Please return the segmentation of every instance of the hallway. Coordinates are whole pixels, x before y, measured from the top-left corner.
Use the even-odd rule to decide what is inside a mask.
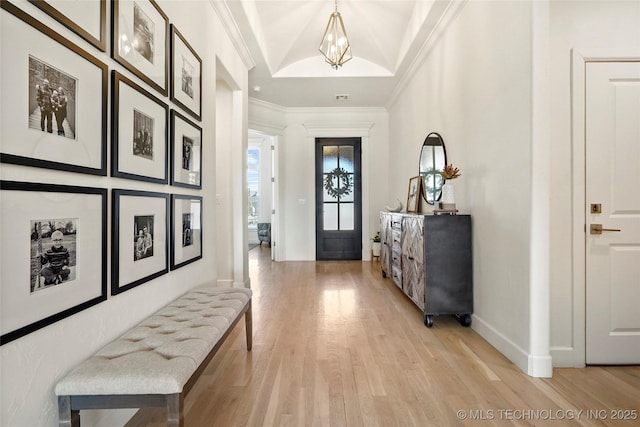
[[[371,426],[544,425],[568,426],[640,425],[640,367],[592,367],[585,369],[555,369],[553,379],[532,378],[523,373],[471,329],[462,327],[455,319],[447,317],[436,318],[432,329],[422,324],[422,313],[387,279],[382,279],[378,262],[343,261],[317,262],[270,262],[270,248],[258,247],[248,252],[253,290],[253,351],[246,352],[243,322],[235,329],[185,400],[186,416],[185,425],[189,427],[236,426]],[[127,426],[163,426],[152,410],[137,415]],[[632,418],[636,420],[613,421],[615,414]]]

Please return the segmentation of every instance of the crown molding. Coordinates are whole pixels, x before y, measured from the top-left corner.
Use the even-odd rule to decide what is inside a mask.
[[[270,110],[277,113],[283,114],[287,112],[286,108],[279,105],[255,98],[249,97],[248,100],[249,106],[253,106],[264,109]]]
[[[372,114],[379,113],[387,114],[388,110],[384,107],[292,107],[290,108],[286,108],[286,112],[292,114],[332,114],[339,113],[343,114],[356,113],[363,113],[363,112]]]
[[[402,76],[399,82],[394,89],[386,105],[388,109],[394,104],[406,86],[413,78],[418,69],[431,52],[436,43],[446,31],[453,20],[470,0],[452,0],[434,28],[425,41],[413,60],[409,65],[406,72]]]
[[[230,11],[226,0],[210,0],[211,5],[217,14],[222,24],[224,29],[235,49],[241,58],[248,70],[255,68],[256,64],[238,27]]]
[[[252,131],[263,134],[270,135],[283,135],[286,128],[286,126],[279,126],[261,122],[250,120],[248,122],[248,128],[250,132]]]
[[[375,123],[373,122],[310,122],[301,124],[306,129],[308,137],[368,137],[371,129]]]

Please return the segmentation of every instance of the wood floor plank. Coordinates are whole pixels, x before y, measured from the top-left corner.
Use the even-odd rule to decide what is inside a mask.
[[[506,426],[640,426],[640,366],[590,367],[584,369],[554,369],[553,379],[532,378],[523,373],[472,329],[462,327],[453,317],[437,317],[432,328],[424,327],[421,311],[389,280],[382,278],[378,262],[270,262],[270,248],[251,249],[249,263],[253,296],[253,351],[246,352],[243,322],[237,325],[185,400],[185,427],[274,426],[315,427]],[[163,411],[141,410],[126,427],[163,427]],[[636,420],[612,421],[609,411],[616,409],[635,411]],[[567,411],[584,411],[578,419],[549,419],[549,414],[561,414]]]

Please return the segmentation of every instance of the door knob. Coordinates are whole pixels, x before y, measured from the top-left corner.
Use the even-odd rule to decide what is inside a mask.
[[[622,230],[618,229],[603,228],[602,224],[591,224],[590,227],[590,234],[595,235],[599,235],[603,233],[605,231],[615,232],[619,232]]]

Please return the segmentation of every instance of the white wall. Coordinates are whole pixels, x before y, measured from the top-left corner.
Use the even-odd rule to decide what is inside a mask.
[[[215,165],[216,183],[216,192],[215,196],[216,206],[216,260],[218,279],[218,283],[229,285],[233,283],[233,236],[233,228],[229,226],[232,222],[233,216],[232,203],[233,199],[232,176],[231,170],[232,160],[231,128],[232,92],[229,86],[223,80],[218,80],[216,88],[216,136],[216,161]]]
[[[474,310],[473,327],[526,372],[529,346],[529,249],[531,170],[531,5],[527,2],[504,2],[470,1],[449,18],[449,24],[417,61],[411,78],[398,93],[389,110],[389,140],[394,142],[390,160],[391,196],[406,195],[407,182],[417,167],[421,143],[428,133],[434,131],[441,134],[446,144],[448,162],[461,169],[462,176],[454,181],[458,210],[472,215],[474,267]]]
[[[216,218],[214,206],[215,194],[215,118],[216,58],[221,58],[227,69],[244,85],[239,88],[246,92],[247,67],[226,35],[221,21],[209,2],[158,0],[159,5],[203,60],[203,121],[203,160],[202,191],[193,190],[107,177],[101,177],[0,164],[0,177],[4,180],[30,181],[107,188],[127,188],[160,192],[204,195],[204,218],[203,259],[125,292],[84,311],[2,346],[0,350],[1,400],[0,425],[15,427],[52,426],[57,424],[57,401],[53,391],[56,381],[74,366],[147,316],[196,285],[216,279],[216,264],[214,260],[216,236],[215,229]],[[100,52],[27,2],[18,0],[13,2],[34,17],[108,64],[110,70],[115,69],[137,81],[129,72],[109,58],[108,54]],[[111,427],[124,424],[132,411],[83,411],[83,420],[87,425]],[[246,105],[241,119],[246,126]],[[3,62],[3,76],[9,66],[8,62]],[[2,206],[2,215],[12,215]],[[173,107],[167,96],[161,99]],[[108,24],[110,21],[110,8],[108,8]],[[111,245],[108,240],[108,254]]]
[[[584,307],[574,307],[574,289],[572,266],[573,217],[572,170],[573,163],[571,133],[571,49],[613,48],[640,48],[640,1],[551,1],[550,28],[551,48],[550,52],[551,74],[551,91],[553,98],[551,105],[551,164],[553,188],[551,195],[551,239],[551,344],[554,366],[580,366],[584,364],[584,348],[578,345],[576,335],[584,337],[584,326],[573,325],[575,312],[584,312]],[[585,286],[579,283],[574,286]]]

